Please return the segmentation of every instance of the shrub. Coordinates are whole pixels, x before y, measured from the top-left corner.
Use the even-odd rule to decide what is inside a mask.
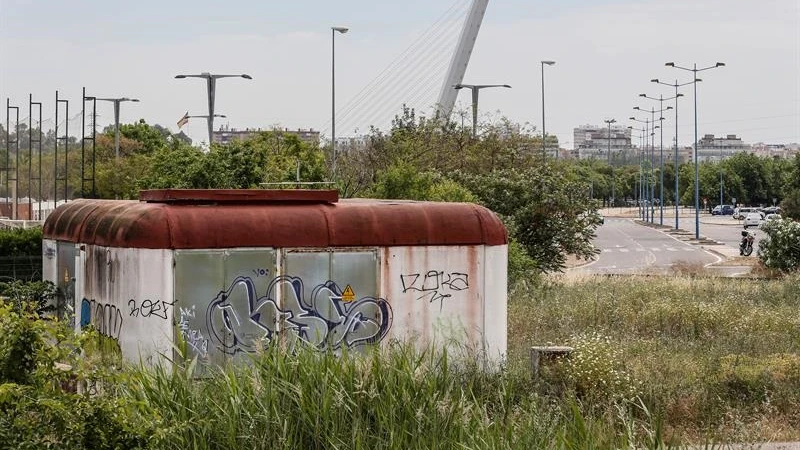
[[[758,255],[766,267],[773,269],[777,269],[784,272],[790,272],[800,269],[800,222],[796,222],[791,220],[775,220],[768,221],[762,226],[762,230],[767,236],[760,241]]]
[[[17,313],[34,313],[41,316],[42,314],[55,310],[55,306],[51,302],[55,297],[57,288],[51,281],[39,281],[25,282],[18,280],[10,282],[0,282],[0,296],[5,297]]]
[[[0,255],[5,256],[17,256],[42,255],[42,228],[36,226],[35,228],[19,229],[0,229]]]
[[[577,395],[581,398],[595,400],[611,400],[634,401],[639,394],[639,384],[624,370],[621,347],[611,342],[610,338],[597,332],[588,332],[574,335],[570,339],[570,343],[574,348],[574,352],[565,361],[565,380],[568,386],[574,389]]]

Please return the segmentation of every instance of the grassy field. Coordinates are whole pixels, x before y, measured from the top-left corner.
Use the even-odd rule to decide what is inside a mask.
[[[566,279],[544,279],[535,287],[514,289],[509,298],[509,356],[502,370],[486,371],[476,359],[463,360],[396,342],[364,355],[321,353],[309,349],[288,355],[280,345],[269,346],[253,357],[252,364],[220,368],[197,380],[195,362],[187,361],[157,370],[125,367],[92,344],[91,332],[82,336],[82,355],[68,348],[58,353],[44,345],[56,335],[65,343],[67,335],[47,331],[53,324],[28,321],[1,307],[0,373],[26,375],[18,380],[0,379],[0,448],[298,449],[489,449],[662,448],[686,444],[737,443],[800,440],[800,277],[763,281],[675,276]],[[533,345],[569,345],[575,349],[569,357],[544,366],[538,379],[531,377],[529,348]],[[13,347],[29,341],[37,358],[23,361],[36,369],[22,374],[13,364]],[[74,394],[62,388],[77,379],[90,382],[99,395]],[[51,362],[71,358],[72,371],[53,370]],[[38,329],[50,334],[50,339],[33,339]]]
[[[774,281],[716,278],[674,277],[618,277],[564,280],[542,289],[521,290],[510,295],[509,314],[509,360],[514,364],[525,364],[530,346],[546,344],[572,345],[583,352],[583,360],[577,363],[582,371],[594,371],[582,382],[591,388],[594,382],[607,391],[637,392],[649,411],[661,418],[666,439],[700,442],[710,440],[740,442],[800,439],[800,281],[797,277]]]

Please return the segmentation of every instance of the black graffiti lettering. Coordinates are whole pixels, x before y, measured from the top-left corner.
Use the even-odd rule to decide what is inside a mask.
[[[457,291],[467,290],[469,287],[468,278],[468,274],[464,273],[457,272],[453,272],[447,275],[447,280],[441,283],[443,286],[447,286],[450,290]]]
[[[418,288],[414,287],[415,283],[419,279],[420,275],[418,274],[410,274],[408,275],[401,275],[401,281],[403,288],[403,293],[404,293],[411,289],[415,290],[419,290]]]
[[[147,318],[152,316],[167,320],[168,316],[169,307],[174,305],[174,302],[168,302],[161,300],[154,301],[149,299],[145,299],[141,303],[137,305],[137,301],[133,299],[128,300],[129,316]]]
[[[105,304],[92,299],[91,300],[84,298],[81,303],[81,318],[80,325],[83,327],[91,325],[100,333],[118,340],[122,328],[123,320],[122,312],[113,304]]]
[[[426,300],[430,303],[440,300],[440,310],[443,305],[443,301],[452,297],[453,295],[447,291],[459,292],[469,289],[468,273],[458,272],[447,272],[443,271],[429,270],[422,275],[422,273],[402,274],[401,276],[402,292],[416,291],[422,293],[416,300]]]

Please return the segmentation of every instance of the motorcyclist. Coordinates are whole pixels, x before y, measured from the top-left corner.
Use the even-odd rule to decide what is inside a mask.
[[[753,234],[745,229],[741,231],[742,238],[740,242],[740,255],[749,256],[752,252],[752,246],[755,238]]]

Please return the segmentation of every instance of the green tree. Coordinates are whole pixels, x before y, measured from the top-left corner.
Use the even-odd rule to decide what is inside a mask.
[[[132,151],[139,153],[150,154],[165,147],[171,135],[167,129],[159,125],[148,125],[143,118],[132,124],[120,124],[120,136],[131,140],[138,144],[133,147]],[[108,127],[103,131],[113,139],[114,133],[113,127]]]
[[[485,175],[459,174],[456,179],[478,197],[483,204],[500,215],[512,235],[535,261],[538,270],[544,272],[564,270],[567,255],[575,255],[582,258],[589,258],[597,253],[592,244],[595,230],[601,219],[596,210],[596,204],[589,197],[590,186],[582,181],[571,180],[561,172],[547,166],[549,170],[513,169],[498,171]]]

